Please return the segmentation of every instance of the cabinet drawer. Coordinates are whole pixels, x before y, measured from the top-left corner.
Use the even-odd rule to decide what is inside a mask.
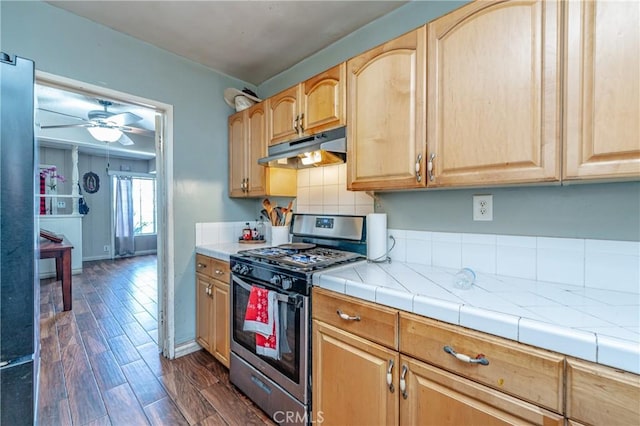
[[[398,346],[398,311],[393,309],[363,301],[319,288],[314,288],[312,299],[312,316],[316,319],[335,326],[343,330],[396,350]],[[359,319],[343,319],[338,312]]]
[[[628,372],[624,372],[605,366],[583,361],[567,359],[567,417],[586,424],[601,425],[635,425],[640,424],[640,376]]]
[[[196,254],[196,272],[203,274],[207,276],[221,281],[226,283],[230,283],[230,274],[229,263],[224,261],[199,254]]]
[[[563,412],[564,356],[501,338],[432,320],[415,315],[401,312],[400,317],[400,351],[416,358],[443,368],[507,393],[514,395],[559,413]],[[464,362],[444,350],[446,345],[459,354],[464,354],[474,358],[481,354],[489,361],[488,365]]]

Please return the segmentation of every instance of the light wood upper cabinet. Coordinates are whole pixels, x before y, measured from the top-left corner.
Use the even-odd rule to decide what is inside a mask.
[[[640,178],[640,24],[640,3],[636,1],[599,1],[567,1],[566,54],[566,145],[564,179],[599,178]]]
[[[351,190],[372,190],[418,188],[425,186],[425,91],[425,69],[426,65],[425,26],[415,30],[357,56],[347,62],[348,93],[347,98],[347,188]]]
[[[428,24],[427,50],[428,54],[428,102],[427,135],[429,157],[433,156],[433,177],[429,179],[428,186],[456,186],[551,181],[560,179],[560,55],[560,41],[559,33],[562,2],[537,0],[533,1],[482,1],[469,4]]]
[[[342,63],[299,84],[270,97],[267,101],[269,112],[269,145],[275,144],[307,135],[312,135],[321,131],[345,125],[345,64]]]
[[[267,168],[258,164],[258,159],[267,156],[266,121],[265,103],[263,102],[231,115],[228,120],[229,136],[229,189],[230,197],[259,197],[267,195],[278,196],[296,196],[297,175],[294,169],[283,169]]]

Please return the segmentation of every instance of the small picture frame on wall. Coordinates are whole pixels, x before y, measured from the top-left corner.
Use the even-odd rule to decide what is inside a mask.
[[[99,177],[96,173],[92,172],[88,172],[83,175],[83,188],[86,193],[92,194],[98,192],[100,185],[100,181]]]

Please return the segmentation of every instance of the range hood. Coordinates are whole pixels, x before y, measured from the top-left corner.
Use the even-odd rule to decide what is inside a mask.
[[[344,163],[346,159],[346,127],[341,127],[332,130],[319,133],[315,135],[273,145],[268,148],[268,156],[258,160],[259,164],[271,167],[292,168],[296,169],[307,168]]]

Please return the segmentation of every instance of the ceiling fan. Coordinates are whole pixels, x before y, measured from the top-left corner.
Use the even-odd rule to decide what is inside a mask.
[[[135,143],[124,133],[130,133],[139,134],[147,136],[153,136],[154,131],[129,126],[140,121],[144,118],[130,112],[126,112],[117,114],[108,111],[108,107],[114,104],[110,101],[98,99],[98,103],[103,106],[103,110],[92,110],[87,113],[87,118],[78,117],[73,115],[47,109],[39,108],[41,110],[73,118],[85,122],[80,124],[70,124],[41,126],[41,129],[50,129],[61,128],[82,127],[86,128],[94,139],[105,142],[113,142],[117,141],[123,145],[132,145]]]

